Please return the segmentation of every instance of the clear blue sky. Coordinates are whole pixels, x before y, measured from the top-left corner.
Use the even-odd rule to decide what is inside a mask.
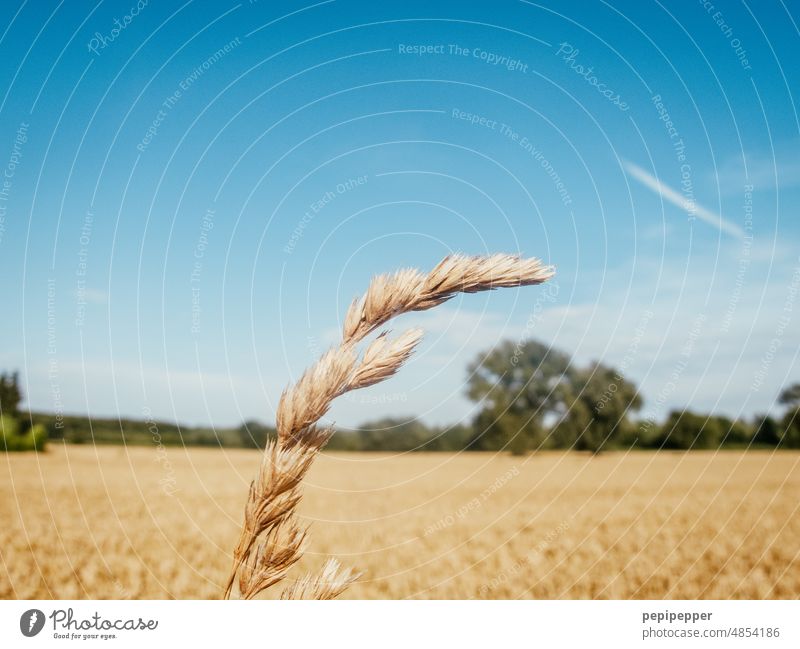
[[[472,253],[506,251],[541,257],[559,268],[555,285],[456,298],[442,309],[402,318],[429,331],[420,351],[400,376],[338,403],[331,416],[344,426],[385,415],[419,415],[431,423],[458,422],[473,412],[463,393],[468,361],[503,338],[536,337],[573,354],[577,364],[596,359],[622,368],[643,390],[646,414],[660,418],[673,406],[743,416],[772,408],[781,385],[798,380],[800,132],[797,109],[800,12],[779,2],[586,2],[232,2],[142,3],[5,3],[1,26],[2,92],[0,107],[0,272],[3,282],[0,367],[21,369],[30,406],[38,410],[129,416],[229,425],[250,417],[271,421],[279,391],[335,339],[343,311],[374,273],[411,265],[428,269],[451,250]]]

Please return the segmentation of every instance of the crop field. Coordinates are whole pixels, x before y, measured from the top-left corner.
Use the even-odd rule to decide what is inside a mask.
[[[611,453],[595,457],[574,453],[546,453],[523,457],[483,453],[369,454],[323,453],[308,477],[300,511],[311,528],[308,553],[291,574],[300,576],[332,555],[363,573],[344,597],[359,598],[795,598],[800,597],[800,452]],[[0,459],[0,598],[217,598],[229,570],[247,488],[261,456],[256,451],[176,448],[62,446],[53,444],[46,453],[5,454]]]

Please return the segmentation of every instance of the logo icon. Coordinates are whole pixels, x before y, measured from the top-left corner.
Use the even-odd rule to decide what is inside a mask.
[[[37,635],[42,629],[45,623],[45,615],[41,610],[35,609],[26,610],[21,616],[20,621],[20,629],[23,635],[27,637],[32,637]]]

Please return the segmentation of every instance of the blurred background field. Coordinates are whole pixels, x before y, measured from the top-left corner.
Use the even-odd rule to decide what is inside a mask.
[[[311,525],[310,550],[296,574],[315,568],[331,555],[365,573],[346,595],[355,598],[790,598],[800,597],[799,516],[800,454],[794,451],[724,451],[604,453],[541,452],[525,456],[488,453],[325,453],[311,472],[301,511]],[[0,455],[0,595],[4,598],[217,598],[229,566],[248,482],[259,462],[259,452],[242,449],[71,445],[52,441],[45,453]]]

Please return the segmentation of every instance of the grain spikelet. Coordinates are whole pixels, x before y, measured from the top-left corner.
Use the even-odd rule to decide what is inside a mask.
[[[423,334],[422,329],[412,329],[405,332],[398,338],[392,341],[388,339],[387,332],[382,333],[369,345],[364,354],[363,362],[354,371],[350,384],[350,389],[356,389],[371,386],[392,376],[410,356]]]
[[[332,428],[321,428],[316,425],[328,411],[333,400],[349,391],[374,385],[394,375],[410,356],[423,335],[420,329],[410,329],[392,341],[384,331],[366,349],[360,359],[356,345],[372,332],[399,314],[429,309],[448,300],[460,292],[467,293],[542,283],[553,275],[553,269],[534,259],[524,259],[512,255],[499,254],[485,257],[447,256],[427,276],[412,268],[374,277],[364,296],[353,301],[345,316],[342,342],[328,351],[281,395],[276,415],[278,440],[268,443],[256,478],[250,486],[240,538],[234,550],[233,566],[224,593],[229,598],[236,584],[242,598],[251,598],[285,578],[289,569],[303,556],[306,531],[297,521],[295,511],[301,496],[301,483],[316,455],[332,435]],[[332,598],[341,593],[356,577],[350,570],[341,570],[337,561],[331,559],[318,577],[306,577],[284,591],[284,598]]]
[[[281,599],[306,600],[323,600],[336,598],[354,581],[360,576],[348,568],[343,570],[336,559],[329,559],[318,576],[307,575],[285,589],[281,594]]]

